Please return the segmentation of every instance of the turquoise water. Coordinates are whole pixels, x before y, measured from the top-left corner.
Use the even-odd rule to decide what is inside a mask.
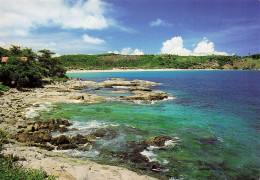
[[[177,146],[169,146],[162,149],[153,149],[149,151],[153,159],[163,166],[160,172],[146,170],[141,172],[165,179],[175,178],[192,179],[258,179],[260,158],[259,148],[260,118],[260,71],[168,71],[164,72],[129,72],[107,73],[83,73],[67,74],[72,77],[96,81],[102,81],[110,77],[119,77],[128,80],[139,79],[155,81],[163,84],[151,89],[162,90],[173,95],[175,99],[164,101],[149,105],[126,102],[104,102],[100,104],[59,104],[50,112],[42,113],[42,119],[49,117],[70,119],[79,131],[72,133],[88,134],[99,128],[104,128],[112,133],[111,135],[97,140],[95,145],[83,153],[72,152],[80,158],[91,159],[103,163],[119,165],[135,170],[140,170],[138,164],[127,161],[123,161],[107,152],[126,152],[130,150],[125,144],[133,140],[138,142],[152,136],[165,135],[182,139]]]

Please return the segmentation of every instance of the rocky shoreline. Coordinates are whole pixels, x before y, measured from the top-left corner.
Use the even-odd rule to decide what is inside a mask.
[[[86,136],[79,134],[70,137],[62,134],[71,129],[67,128],[72,124],[67,119],[55,119],[51,118],[44,121],[37,121],[33,118],[28,118],[28,113],[31,108],[39,105],[39,103],[55,103],[59,102],[72,103],[96,103],[102,101],[142,101],[146,103],[163,100],[172,96],[162,91],[154,91],[148,86],[156,86],[158,83],[140,80],[126,81],[116,78],[112,78],[102,82],[84,81],[72,79],[66,82],[46,85],[42,88],[26,89],[19,91],[15,89],[11,89],[0,97],[0,103],[2,107],[0,111],[0,129],[7,132],[10,143],[4,146],[3,154],[15,156],[19,161],[23,165],[27,168],[42,168],[50,175],[57,175],[61,179],[130,179],[155,179],[148,176],[138,174],[124,168],[97,164],[89,161],[82,161],[71,157],[62,153],[53,152],[52,150],[63,150],[74,149],[86,151],[89,144],[93,143],[93,139],[106,136],[106,130],[98,130],[101,132],[95,132]],[[167,140],[177,144],[180,139],[164,136],[158,136],[149,138],[140,142],[130,142],[127,147],[132,148],[132,153],[109,153],[117,157],[137,163],[142,163],[147,168],[155,171],[161,168],[159,163],[150,162],[149,159],[141,154],[150,146],[156,146],[163,147]],[[107,97],[95,94],[86,93],[85,88],[90,88],[96,91],[103,89],[110,90],[111,93],[116,92],[132,94],[129,96],[119,96]],[[51,132],[60,132],[61,135],[57,137],[52,137]]]

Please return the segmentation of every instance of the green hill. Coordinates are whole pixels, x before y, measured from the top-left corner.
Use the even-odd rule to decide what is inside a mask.
[[[111,69],[115,68],[120,69],[158,69],[168,68],[179,69],[229,69],[252,70],[260,70],[260,54],[256,54],[248,56],[221,56],[217,55],[203,56],[188,56],[166,55],[126,55],[112,54],[108,54],[88,55],[80,54],[78,55],[65,55],[57,57],[67,69],[89,69],[87,70],[96,69]]]

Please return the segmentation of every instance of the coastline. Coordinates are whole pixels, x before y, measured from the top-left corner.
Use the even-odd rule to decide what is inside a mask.
[[[45,85],[44,88],[26,89],[23,91],[19,91],[15,89],[11,89],[0,97],[0,101],[5,108],[1,110],[0,128],[8,133],[9,144],[5,144],[1,153],[7,156],[11,155],[19,159],[18,163],[22,165],[26,168],[42,169],[49,175],[59,176],[58,179],[81,179],[85,178],[90,179],[98,179],[133,180],[137,179],[144,180],[156,180],[156,178],[135,172],[119,166],[104,165],[89,161],[83,161],[63,153],[58,153],[54,151],[50,151],[39,147],[54,147],[48,142],[40,142],[34,143],[30,140],[21,140],[21,135],[27,131],[31,134],[38,134],[40,131],[45,133],[48,131],[41,131],[39,126],[36,127],[37,122],[34,117],[30,118],[27,116],[30,109],[39,107],[43,103],[47,103],[49,104],[61,102],[70,103],[89,103],[103,101],[106,98],[93,94],[93,95],[81,93],[82,88],[86,86],[102,86],[114,84],[129,86],[134,84],[137,92],[132,98],[150,98],[151,91],[145,91],[148,89],[139,89],[135,86],[139,84],[154,86],[158,83],[140,80],[132,81],[111,80],[104,82],[98,83],[90,81],[81,81],[72,79],[65,83]],[[154,91],[158,97],[167,95],[162,92]],[[138,92],[142,92],[142,94],[138,96]],[[146,94],[149,96],[142,96]]]
[[[92,73],[109,72],[136,72],[153,71],[196,71],[207,70],[211,70],[215,71],[218,70],[222,70],[220,69],[113,69],[109,70],[68,70],[67,73]]]

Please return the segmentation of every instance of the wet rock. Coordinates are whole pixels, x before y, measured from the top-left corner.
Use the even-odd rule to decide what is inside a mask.
[[[149,162],[149,159],[141,154],[139,153],[131,153],[129,156],[129,157],[131,161],[136,163]]]
[[[75,144],[60,144],[59,146],[58,144],[57,150],[62,150],[75,149],[79,147]]]
[[[48,119],[44,121],[43,120],[43,124],[54,124],[55,122],[56,121],[52,118],[50,118]]]
[[[60,135],[57,139],[56,144],[58,145],[65,144],[69,144],[70,142],[70,141],[68,137],[64,135]]]
[[[72,137],[72,143],[79,144],[85,144],[90,142],[87,137],[85,137],[79,134],[75,135],[77,136]]]
[[[65,119],[57,119],[56,122],[57,120],[57,124],[62,125],[69,126],[73,125],[67,120]]]
[[[59,128],[59,132],[64,133],[62,132],[67,132],[68,130],[65,125],[63,125]]]
[[[133,91],[134,95],[133,96],[125,97],[124,96],[123,100],[162,100],[168,98],[170,95],[162,91],[153,91],[149,92],[141,91]]]
[[[157,146],[161,147],[159,146],[164,146],[166,141],[171,140],[172,138],[168,136],[154,136],[156,137],[151,137],[147,139],[146,138],[143,142],[150,146]]]
[[[93,136],[96,137],[109,139],[114,138],[117,134],[116,129],[112,128],[101,128],[99,129],[98,129],[94,132],[90,134],[89,135],[89,136]]]

